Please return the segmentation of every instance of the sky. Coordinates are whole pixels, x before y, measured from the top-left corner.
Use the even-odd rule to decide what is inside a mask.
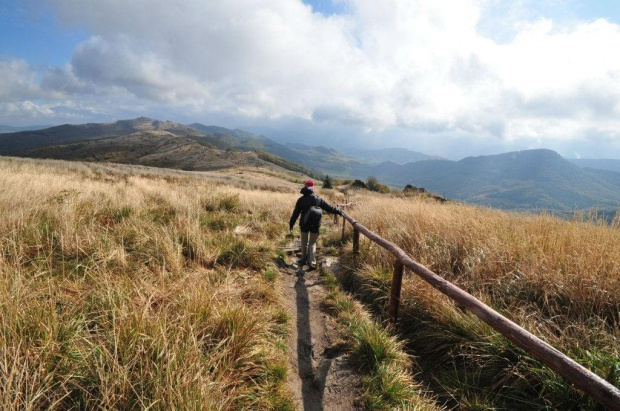
[[[107,122],[143,116],[186,123],[196,122],[249,130],[275,139],[336,147],[402,147],[452,159],[534,148],[550,148],[570,158],[620,158],[620,2],[575,0],[285,0],[0,0],[0,124],[12,126],[97,122]]]

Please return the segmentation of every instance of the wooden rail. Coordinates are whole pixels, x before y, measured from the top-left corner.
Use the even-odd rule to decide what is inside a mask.
[[[347,209],[347,208],[355,206],[358,202],[353,202],[347,201],[345,198],[345,203],[339,204],[337,204],[337,207],[341,208],[343,210]],[[342,237],[344,240],[346,224],[347,219],[343,218],[342,233]],[[334,215],[334,220],[337,225],[338,222],[338,215]]]
[[[353,226],[353,252],[356,256],[359,252],[359,237],[360,233],[391,253],[396,257],[393,276],[390,303],[390,315],[394,323],[397,319],[403,271],[407,267],[435,288],[462,306],[468,309],[479,318],[519,347],[541,361],[547,366],[571,382],[610,410],[620,410],[620,390],[602,378],[590,371],[531,333],[502,315],[471,295],[410,258],[402,249],[371,231],[344,212],[343,218]]]

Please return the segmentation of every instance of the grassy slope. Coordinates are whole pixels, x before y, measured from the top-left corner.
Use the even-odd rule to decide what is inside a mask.
[[[133,164],[189,170],[208,170],[225,168],[249,166],[265,167],[270,164],[262,160],[255,153],[226,152],[197,142],[190,138],[175,135],[165,131],[143,131],[115,138],[81,142],[72,144],[40,148],[19,152],[20,156],[35,158],[48,158],[70,160],[77,160]]]
[[[215,126],[205,126],[198,123],[194,123],[189,126],[207,135],[194,138],[198,141],[214,145],[223,150],[232,149],[242,151],[259,151],[266,152],[292,162],[298,163],[303,162],[303,156],[293,150],[270,139],[265,137],[256,135],[239,130],[233,130]]]
[[[269,185],[234,189],[234,183],[248,184],[247,172],[224,185],[207,181],[210,177],[136,167],[6,159],[0,159],[0,211],[3,216],[0,226],[0,409],[47,408],[142,408],[171,409],[290,408],[290,402],[284,386],[286,371],[285,336],[287,315],[282,310],[274,282],[278,276],[269,265],[281,233],[285,233],[291,195],[267,190]]]
[[[352,213],[359,221],[399,245],[417,260],[455,283],[615,384],[620,386],[620,371],[618,346],[620,319],[620,220],[616,219],[614,226],[562,221],[548,216],[527,216],[446,203],[368,196],[358,193],[359,208]],[[447,299],[415,276],[407,275],[404,282],[399,331],[423,367],[423,380],[432,383],[433,392],[442,400],[465,409],[594,409],[596,404],[471,315],[462,311]],[[352,270],[344,282],[381,316],[385,314],[393,261],[389,254],[363,240],[360,261],[348,263]]]
[[[91,407],[116,408],[285,408],[291,406],[282,385],[286,371],[283,338],[287,321],[272,283],[278,279],[269,265],[297,194],[297,176],[246,169],[199,173],[188,173],[139,167],[23,160],[0,158],[0,212],[0,389],[0,405],[3,409]],[[412,256],[615,383],[619,383],[618,347],[620,314],[619,220],[612,226],[561,221],[547,216],[524,216],[414,198],[398,198],[359,191],[354,196],[360,206],[351,213],[364,224],[400,245]],[[440,400],[464,409],[594,409],[590,400],[416,278],[407,275],[403,287],[402,321],[398,330],[421,367],[412,369]],[[361,260],[347,264],[352,269],[344,282],[382,319],[389,287],[392,258],[363,239]],[[347,318],[351,302],[335,293],[327,303]],[[356,342],[360,331],[371,330],[354,324],[352,339]],[[339,243],[336,232],[326,243]],[[373,397],[386,402],[385,392]]]
[[[367,177],[371,168],[367,160],[360,159],[347,156],[335,150],[322,147],[313,147],[300,144],[295,144],[288,146],[283,145],[263,136],[259,136],[239,130],[232,130],[215,126],[206,126],[197,123],[189,125],[207,135],[194,138],[198,141],[214,145],[222,150],[231,149],[245,151],[253,151],[271,154],[281,158],[276,160],[276,165],[283,161],[300,164],[314,171],[305,172],[307,174],[312,173],[316,175],[321,174],[327,174],[332,176],[349,177],[353,176],[363,178]],[[291,166],[286,168],[295,171]]]
[[[201,134],[195,130],[177,123],[167,121],[163,122],[143,117],[131,120],[120,120],[114,123],[92,123],[76,125],[63,125],[40,130],[0,134],[0,155],[13,154],[25,150],[90,140],[97,139],[118,137],[142,131],[165,131],[180,136],[193,136]]]

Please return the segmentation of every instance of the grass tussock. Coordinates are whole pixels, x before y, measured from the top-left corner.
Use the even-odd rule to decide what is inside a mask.
[[[351,357],[363,376],[361,381],[363,393],[362,401],[366,410],[388,410],[397,409],[420,410],[434,410],[439,409],[425,394],[420,384],[414,383],[411,372],[414,363],[404,350],[403,342],[372,320],[359,303],[339,289],[338,280],[330,273],[322,268],[323,283],[329,291],[323,303],[324,310],[337,318],[346,339],[346,345]]]
[[[399,246],[415,259],[493,307],[612,383],[620,387],[618,376],[620,324],[620,233],[617,226],[593,222],[560,220],[549,215],[514,214],[449,203],[440,204],[422,199],[381,198],[369,196],[357,199],[361,204],[353,213],[357,220]],[[431,382],[431,388],[441,401],[465,409],[596,409],[597,405],[591,399],[466,312],[414,275],[406,275],[403,286],[399,331],[412,351],[420,358],[423,379]],[[363,238],[360,257],[354,262],[349,254],[350,271],[342,280],[369,307],[382,317],[386,315],[393,256]],[[338,242],[336,235],[327,242]]]
[[[0,409],[147,409],[292,409],[292,403],[285,387],[287,317],[275,285],[277,271],[269,265],[278,240],[285,232],[291,196],[274,191],[244,189],[209,181],[203,175],[160,171],[137,167],[0,159],[0,319]]]

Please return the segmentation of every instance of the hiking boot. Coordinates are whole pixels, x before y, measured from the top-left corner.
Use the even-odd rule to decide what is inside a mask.
[[[316,263],[310,263],[309,266],[309,270],[313,270],[316,269],[317,265],[316,267]]]
[[[306,264],[307,262],[307,258],[305,257],[303,258],[298,259],[297,263],[301,266]]]

